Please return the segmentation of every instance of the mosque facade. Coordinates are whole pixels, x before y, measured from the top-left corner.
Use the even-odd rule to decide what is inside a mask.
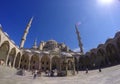
[[[24,48],[24,44],[30,27],[33,19],[32,17],[26,28],[23,36],[21,40],[20,46],[17,46],[14,41],[10,39],[8,34],[2,30],[2,28],[0,25],[0,63],[1,65],[5,65],[10,67],[23,69],[28,70],[39,70],[44,71],[49,70],[49,71],[53,70],[57,70],[58,74],[64,72],[66,76],[67,75],[75,75],[75,71],[84,70],[85,68],[92,69],[99,67],[104,67],[112,65],[118,64],[120,59],[120,32],[117,32],[114,37],[107,40],[106,41],[104,44],[99,44],[97,48],[94,48],[92,49],[88,52],[84,53],[83,51],[81,39],[79,32],[77,28],[77,24],[75,27],[78,40],[78,44],[80,48],[80,52],[75,52],[73,51],[67,46],[63,43],[59,43],[54,40],[49,40],[45,42],[43,41],[40,42],[39,46],[37,46],[36,40],[33,45],[32,48]]]
[[[17,46],[14,41],[10,39],[8,34],[5,31],[4,33],[1,26],[0,31],[0,64],[19,69],[31,70],[39,70],[44,71],[49,70],[49,71],[53,70],[57,70],[58,75],[59,74],[63,72],[64,72],[65,75],[75,75],[75,60],[74,56],[76,53],[69,49],[70,48],[63,43],[59,43],[54,40],[49,40],[45,42],[43,41],[40,42],[39,46],[37,46],[36,40],[31,48],[24,48],[24,44],[30,27],[33,19],[32,17],[28,24],[24,32],[24,34],[21,40],[20,46]]]

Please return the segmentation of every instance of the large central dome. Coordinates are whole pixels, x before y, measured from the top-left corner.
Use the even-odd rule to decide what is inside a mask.
[[[48,40],[43,48],[45,50],[53,50],[58,47],[57,45],[58,43],[54,40],[49,40],[49,42]]]

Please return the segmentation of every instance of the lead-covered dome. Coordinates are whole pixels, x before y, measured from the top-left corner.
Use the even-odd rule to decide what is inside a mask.
[[[54,40],[50,40],[48,41],[47,41],[43,48],[45,50],[55,50],[53,49],[57,48],[57,42]]]

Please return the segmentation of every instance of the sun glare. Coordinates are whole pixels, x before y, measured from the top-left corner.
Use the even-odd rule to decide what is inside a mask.
[[[98,0],[100,4],[112,4],[114,0]]]

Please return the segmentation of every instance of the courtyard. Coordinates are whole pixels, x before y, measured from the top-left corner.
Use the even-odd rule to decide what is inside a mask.
[[[41,77],[37,77],[36,79],[33,79],[33,75],[29,72],[28,73],[27,71],[25,76],[22,76],[16,75],[16,71],[17,73],[16,69],[7,67],[5,66],[0,66],[0,84],[120,84],[120,65],[118,65],[116,66],[110,67],[102,69],[102,72],[100,72],[97,70],[92,70],[88,72],[88,74],[85,73],[85,71],[80,71],[79,74],[74,75],[76,76],[59,77],[45,77],[47,76],[43,73]]]

